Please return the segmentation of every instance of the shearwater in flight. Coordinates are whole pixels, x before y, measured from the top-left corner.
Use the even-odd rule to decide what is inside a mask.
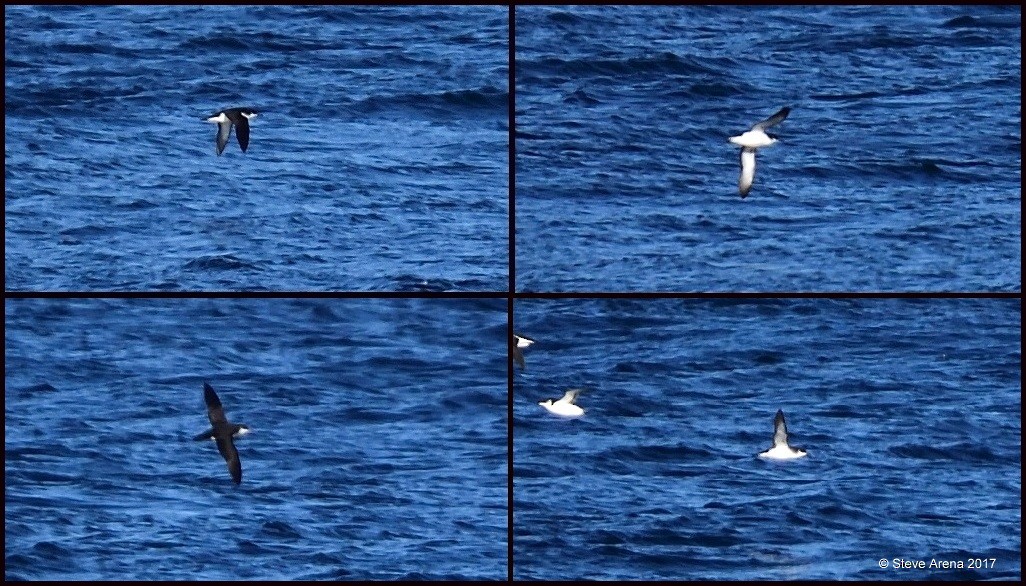
[[[787,431],[783,411],[778,409],[774,422],[774,426],[773,447],[757,455],[763,458],[782,460],[799,458],[807,455],[807,451],[790,447],[787,440]]]
[[[204,382],[204,396],[208,412],[208,417],[212,425],[211,429],[194,437],[196,441],[211,439],[216,442],[219,452],[225,460],[233,481],[237,484],[241,483],[242,475],[241,462],[232,438],[241,436],[249,432],[248,426],[241,424],[231,424],[226,418],[219,398],[210,385]]]
[[[578,417],[584,414],[584,409],[575,404],[576,397],[581,391],[581,389],[569,389],[560,400],[555,400],[550,398],[538,403],[551,413],[565,417]]]
[[[753,125],[750,130],[740,135],[728,138],[730,142],[742,147],[740,155],[741,171],[739,182],[739,192],[742,198],[746,197],[751,189],[754,181],[756,148],[770,146],[778,141],[776,136],[766,133],[765,129],[780,123],[787,117],[790,111],[790,107],[784,107],[778,112],[766,119]]]
[[[243,152],[248,149],[250,131],[249,120],[257,116],[257,112],[254,108],[243,107],[224,109],[204,119],[208,121],[218,124],[218,132],[216,136],[216,150],[218,157],[222,154],[230,137],[233,127],[235,127],[237,140]]]
[[[515,345],[512,350],[514,362],[520,365],[521,369],[526,369],[523,352],[522,350],[532,345],[535,341],[520,335],[514,334]]]

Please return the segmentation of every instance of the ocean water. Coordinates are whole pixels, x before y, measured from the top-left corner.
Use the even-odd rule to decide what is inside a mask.
[[[509,91],[509,6],[17,6],[5,8],[5,291],[296,292],[296,298],[5,299],[5,579],[152,579],[557,579],[994,579],[1021,580],[1021,300],[1017,299],[539,299],[537,292],[1021,292],[1021,7],[727,7],[517,6],[515,92]],[[202,382],[215,387],[230,418],[255,430],[238,441],[245,479],[235,487],[214,445],[190,439],[207,428]],[[786,105],[792,114],[774,130],[781,143],[759,151],[755,187],[745,200],[737,196],[738,150],[726,140]],[[214,154],[215,127],[202,119],[228,105],[257,108],[248,153],[232,138],[223,156]],[[786,412],[792,441],[810,455],[795,462],[762,462],[777,408]],[[511,269],[515,279],[517,332],[538,340],[515,371],[506,352]],[[537,402],[580,386],[584,418],[567,421],[546,414]],[[516,191],[510,199],[508,146],[514,139]],[[350,292],[341,299],[303,298],[308,291]],[[514,491],[508,492],[509,438],[513,438]],[[962,563],[961,569],[915,568],[933,561]]]
[[[502,300],[225,299],[65,300],[16,299],[5,302],[5,579],[59,580],[298,579],[505,579],[507,575],[507,408],[506,303]],[[215,387],[230,421],[249,424],[253,432],[235,441],[243,467],[243,483],[234,486],[213,442],[194,442],[191,437],[209,428],[202,390],[203,380]]]
[[[47,291],[258,290],[287,291],[504,291],[508,286],[508,8],[503,6],[120,6],[5,6],[5,274],[7,290]],[[248,151],[244,155],[233,136],[222,157],[214,155],[216,126],[201,119],[231,105],[257,108]]]
[[[785,580],[1021,580],[1021,302],[1009,299],[853,300],[570,300],[519,300],[516,305],[516,332],[537,340],[525,353],[526,367],[514,380],[514,579]],[[764,461],[755,455],[771,446],[774,413],[784,410],[792,445],[806,449],[809,456],[793,461]],[[577,402],[586,410],[583,418],[567,420],[550,415],[535,403],[574,387],[583,388]],[[896,559],[911,562],[962,561],[961,570],[893,568]],[[970,568],[975,559],[987,559],[986,568]]]
[[[518,291],[786,291],[1021,291],[1021,8],[1017,6],[730,7],[658,6],[521,6],[516,9],[516,287]],[[781,142],[758,151],[754,189],[744,201],[738,196],[739,149],[726,141],[784,106],[793,107],[788,119],[772,130]]]

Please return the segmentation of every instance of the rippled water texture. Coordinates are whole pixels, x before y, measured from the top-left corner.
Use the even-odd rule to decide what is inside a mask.
[[[1021,291],[1021,9],[1017,7],[720,7],[522,6],[516,10],[516,287],[522,291]],[[781,142],[758,151],[754,190],[744,201],[738,196],[739,149],[726,141],[786,105],[793,109],[786,121],[772,129]]]
[[[505,302],[470,300],[8,300],[5,304],[5,578],[54,580],[289,579],[505,579],[507,575],[507,391]],[[229,420],[250,425],[252,432],[236,441],[243,469],[243,483],[234,486],[213,442],[194,442],[191,438],[209,427],[201,388],[205,379],[217,390]]]
[[[658,298],[648,293],[928,292],[1021,293],[1021,8],[1004,6],[715,6],[516,6],[514,88],[510,88],[510,6],[5,6],[5,289],[16,297],[47,292],[143,292],[144,298],[5,298],[5,578],[13,580],[404,580],[825,580],[1021,580],[1021,300],[989,298]],[[208,427],[203,382],[216,388],[230,419],[254,430],[238,442],[244,481],[234,486],[215,444],[191,440]],[[727,141],[786,105],[791,115],[772,130],[780,142],[758,151],[754,188],[744,200],[738,195],[739,149]],[[246,154],[233,137],[220,157],[206,116],[231,105],[258,109]],[[763,461],[778,408],[786,413],[791,442],[809,455],[790,462]],[[537,404],[579,387],[583,418],[557,419]],[[511,374],[508,321],[515,308],[516,332],[535,340]],[[896,563],[962,562],[960,569],[894,569]],[[259,290],[297,298],[225,298]]]
[[[164,6],[88,7],[5,7],[5,277],[8,290],[373,290],[377,291],[504,290],[508,287],[508,7]],[[214,155],[215,126],[200,119],[231,105],[257,108],[248,151],[243,155],[233,136],[222,157]]]
[[[855,301],[809,300],[710,301],[697,300],[519,301],[516,306],[517,331],[537,340],[525,353],[526,370],[517,372],[514,387],[514,577],[519,579],[788,580],[964,580],[1021,578],[1021,305],[1018,300],[871,300]],[[774,413],[784,410],[792,445],[808,450],[808,456],[794,461],[764,461],[755,455],[771,446]],[[577,401],[586,411],[581,419],[563,420],[548,414],[536,403],[572,387],[584,388]],[[962,560],[963,570],[900,570],[879,568],[878,560]],[[995,567],[970,569],[968,559],[995,558]]]

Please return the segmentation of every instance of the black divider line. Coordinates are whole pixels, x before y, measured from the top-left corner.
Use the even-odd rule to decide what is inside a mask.
[[[303,291],[190,291],[186,292],[174,291],[111,292],[105,291],[39,292],[7,291],[4,295],[5,299],[34,298],[116,299],[121,298],[174,299],[209,298],[282,299],[310,298],[315,299],[507,299],[510,293],[497,291],[464,292],[452,291],[402,291],[392,292],[370,291],[311,292]]]
[[[512,349],[514,343],[513,332],[513,310],[516,275],[515,270],[515,178],[516,174],[515,155],[515,95],[516,91],[515,62],[515,5],[511,3],[508,7],[508,191],[508,259],[509,275],[507,297],[507,338],[508,348]],[[507,508],[507,582],[513,582],[513,541],[514,537],[513,512],[513,382],[514,373],[513,356],[511,351],[507,351]]]
[[[518,292],[513,295],[514,299],[520,300],[541,299],[776,299],[780,300],[793,299],[961,299],[1021,299],[1023,294],[1015,292],[818,292],[694,292],[690,293],[680,292]]]

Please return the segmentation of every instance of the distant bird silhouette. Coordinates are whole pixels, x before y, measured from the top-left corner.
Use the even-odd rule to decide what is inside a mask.
[[[522,350],[535,343],[535,341],[525,337],[515,334],[514,335],[515,344],[512,350],[514,362],[519,365],[522,369],[526,369],[523,352]]]
[[[218,157],[222,154],[231,134],[233,125],[236,129],[236,136],[243,153],[248,149],[250,131],[249,120],[257,116],[257,110],[246,107],[225,109],[205,118],[206,121],[218,124],[218,132],[216,136],[216,150]]]
[[[787,431],[783,411],[779,409],[774,420],[774,428],[773,447],[759,454],[759,456],[765,458],[782,460],[799,458],[807,455],[807,451],[790,447],[787,438]]]
[[[211,439],[215,441],[220,453],[225,460],[233,481],[237,484],[241,483],[242,475],[241,461],[233,442],[233,437],[238,437],[249,432],[248,426],[241,424],[230,424],[226,418],[219,398],[213,389],[209,384],[204,383],[204,396],[207,407],[209,420],[212,425],[211,429],[194,437],[196,441]]]

